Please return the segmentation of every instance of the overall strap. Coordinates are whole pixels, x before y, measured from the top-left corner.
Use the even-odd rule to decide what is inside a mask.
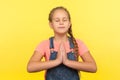
[[[53,37],[50,37],[49,40],[50,40],[50,44],[49,48],[52,49],[54,48],[53,39]]]
[[[73,49],[74,47],[74,45],[71,37],[68,37],[69,41],[70,49]]]
[[[54,37],[51,37],[49,38],[50,42],[50,47],[49,45],[50,49],[54,49],[54,45],[53,40]],[[74,47],[74,45],[72,41],[71,37],[68,37],[70,48],[71,49],[75,48]]]

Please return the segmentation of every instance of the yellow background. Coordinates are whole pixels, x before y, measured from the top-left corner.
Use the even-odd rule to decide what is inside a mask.
[[[119,76],[120,70],[120,1],[118,0],[0,0],[0,80],[44,80],[44,72],[31,73],[27,73],[26,68],[27,63],[33,52],[35,48],[41,40],[48,39],[48,38],[53,35],[53,33],[48,24],[48,15],[50,10],[54,7],[59,6],[63,6],[67,8],[71,14],[73,27],[73,32],[76,38],[83,40],[86,45],[87,45],[96,61],[98,68],[98,69],[97,73],[91,73],[81,72],[81,80],[120,80],[120,74]]]

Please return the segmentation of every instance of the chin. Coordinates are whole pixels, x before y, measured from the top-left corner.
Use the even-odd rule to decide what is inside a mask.
[[[66,32],[59,32],[57,33],[62,35],[63,33],[63,35],[68,33]]]

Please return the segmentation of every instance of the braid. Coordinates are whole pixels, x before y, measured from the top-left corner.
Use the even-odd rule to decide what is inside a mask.
[[[72,33],[72,28],[71,30],[72,25],[71,25],[68,31],[68,33],[70,36],[74,45],[74,50],[76,58],[77,61],[78,59],[78,46],[76,41]]]

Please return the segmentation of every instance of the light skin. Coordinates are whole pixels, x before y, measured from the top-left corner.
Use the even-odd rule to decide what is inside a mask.
[[[55,40],[58,44],[59,42],[59,47],[57,57],[55,60],[43,61],[45,62],[41,61],[41,60],[43,56],[42,55],[40,52],[34,51],[34,53],[30,59],[27,66],[27,71],[30,72],[36,72],[49,69],[59,65],[62,63],[67,66],[74,69],[79,70],[77,71],[93,72],[93,73],[97,71],[96,63],[95,62],[89,51],[84,53],[84,54],[80,56],[83,61],[79,62],[81,61],[77,61],[69,60],[67,57],[65,46],[65,44],[68,40],[67,36],[67,32],[70,27],[71,23],[66,12],[64,10],[60,9],[59,9],[55,11],[53,17],[52,15],[52,20],[53,21],[49,22],[50,27],[53,29],[54,33],[54,42]]]

